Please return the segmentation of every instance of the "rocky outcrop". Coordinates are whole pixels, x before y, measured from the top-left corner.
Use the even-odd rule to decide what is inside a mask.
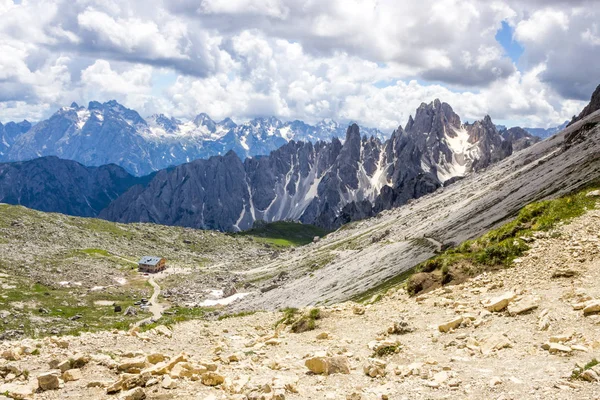
[[[542,140],[540,137],[531,134],[523,128],[517,127],[512,128],[508,129],[501,132],[502,138],[506,141],[512,143],[512,148],[514,152],[522,150]]]
[[[581,112],[578,116],[574,116],[570,123],[566,126],[569,126],[580,120],[581,120],[595,112],[595,111],[600,110],[600,84],[598,86],[592,95],[590,102]]]
[[[122,168],[115,165],[107,165],[99,167],[86,167],[74,161],[62,160],[56,157],[44,157],[29,161],[0,164],[0,203],[21,205],[42,211],[53,212],[58,212],[70,215],[91,217],[96,215],[110,203],[132,186],[146,182],[149,178],[137,178],[129,174]]]

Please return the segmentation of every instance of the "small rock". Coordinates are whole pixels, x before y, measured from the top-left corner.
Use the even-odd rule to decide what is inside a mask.
[[[37,381],[38,379],[38,385],[39,389],[44,391],[49,390],[54,390],[59,389],[60,385],[59,376],[59,372],[50,372],[44,373],[38,376]]]
[[[386,375],[386,368],[387,364],[383,361],[378,359],[369,358],[366,365],[363,368],[364,373],[368,376],[373,378],[378,377],[382,377]]]
[[[459,327],[463,320],[462,316],[460,316],[438,326],[439,331],[442,332],[448,332]]]
[[[498,312],[504,310],[508,305],[516,296],[513,292],[508,292],[497,297],[485,300],[482,305],[489,311],[492,312]]]
[[[204,385],[209,386],[216,386],[221,384],[224,382],[225,378],[221,375],[214,372],[206,372],[201,376],[201,380]]]
[[[600,195],[600,190],[593,190],[595,191],[591,191],[586,194],[586,197],[599,197]]]
[[[139,387],[135,388],[125,392],[122,392],[119,396],[119,400],[142,400],[146,398],[146,395],[143,389]]]
[[[535,298],[531,297],[524,297],[517,302],[508,306],[508,311],[511,316],[513,316],[525,313],[535,309],[539,307],[539,300]]]
[[[588,315],[593,314],[600,312],[600,300],[591,300],[586,303],[584,309],[583,307],[583,311],[584,315]]]
[[[347,357],[342,356],[330,357],[324,357],[319,356],[310,358],[305,361],[305,366],[312,372],[316,374],[330,375],[335,373],[348,374],[350,373],[350,369]]]
[[[365,307],[358,305],[357,305],[353,307],[353,314],[358,315],[363,315],[365,312]]]
[[[70,369],[62,373],[62,378],[65,382],[76,381],[81,379],[82,378],[82,374],[80,370],[78,369]]]
[[[173,389],[177,387],[177,382],[172,378],[168,375],[165,375],[163,378],[161,385],[163,388],[168,389]]]
[[[490,381],[489,382],[489,386],[492,388],[503,383],[503,380],[499,377],[492,377]]]
[[[330,338],[332,336],[327,332],[322,332],[316,336],[316,339],[321,340],[325,340]]]

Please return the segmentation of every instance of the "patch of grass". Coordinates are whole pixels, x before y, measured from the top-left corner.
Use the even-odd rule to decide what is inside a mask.
[[[583,369],[579,368],[575,368],[572,373],[570,379],[573,380],[582,380],[581,375],[582,375],[584,371],[588,370],[594,367],[600,363],[596,358],[594,358],[583,367]]]
[[[299,311],[297,308],[293,308],[287,307],[289,308],[282,309],[281,311],[283,314],[282,318],[276,322],[275,326],[277,326],[281,324],[287,325],[291,325],[295,320]]]
[[[218,320],[223,320],[231,318],[235,318],[247,316],[252,315],[253,315],[258,311],[243,311],[241,312],[240,312],[232,314],[225,314],[218,317]]]
[[[191,308],[185,307],[172,307],[167,310],[168,314],[164,314],[158,321],[141,326],[140,331],[144,332],[152,329],[160,325],[164,325],[169,327],[181,322],[200,319],[204,318],[208,312],[215,311],[215,308],[211,308],[195,307]]]
[[[316,328],[316,321],[322,318],[321,311],[317,308],[313,308],[302,314],[300,314],[298,309],[294,308],[287,308],[282,310],[284,316],[276,323],[276,327],[282,324],[290,326],[291,331],[295,333],[300,333],[313,330]]]
[[[42,337],[52,335],[52,330],[57,330],[60,335],[76,335],[82,332],[116,329],[127,329],[135,320],[125,316],[121,313],[115,313],[112,307],[94,305],[95,300],[106,300],[120,304],[123,309],[135,302],[136,292],[132,287],[124,288],[120,291],[111,293],[81,292],[75,288],[54,288],[38,283],[32,283],[23,278],[13,277],[10,283],[15,288],[3,290],[0,300],[0,310],[6,310],[12,313],[6,319],[7,323],[2,325],[2,331],[16,330],[22,331],[24,337]]]
[[[313,225],[304,224],[296,222],[280,221],[276,222],[261,224],[249,230],[234,234],[234,236],[250,237],[259,242],[269,244],[275,247],[290,247],[306,245],[312,242],[315,236],[321,237],[325,236],[329,232],[323,229]]]

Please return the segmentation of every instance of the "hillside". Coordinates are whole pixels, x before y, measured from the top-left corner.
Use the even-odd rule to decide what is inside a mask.
[[[268,242],[282,239],[277,237],[247,235],[234,237],[220,233],[146,224],[123,225],[90,218],[80,218],[31,210],[23,207],[0,204],[0,267],[2,291],[0,298],[1,327],[0,340],[15,336],[39,336],[126,326],[142,317],[124,317],[122,312],[114,313],[112,303],[120,305],[123,312],[137,301],[151,296],[152,288],[137,271],[137,262],[143,255],[154,255],[168,258],[169,271],[159,281],[165,294],[171,292],[171,299],[176,305],[178,296],[183,294],[200,302],[209,297],[210,290],[222,290],[242,280],[230,271],[243,269],[275,256],[281,251],[274,248]]]
[[[484,273],[459,284],[438,289],[417,297],[410,297],[402,287],[393,288],[383,296],[365,304],[347,302],[306,311],[306,324],[297,323],[302,311],[265,312],[213,321],[189,321],[168,328],[162,325],[145,332],[134,330],[82,334],[81,336],[4,342],[0,347],[0,377],[0,392],[15,398],[55,399],[60,398],[147,399],[362,399],[367,400],[400,398],[423,399],[461,398],[590,399],[597,397],[600,371],[596,365],[600,350],[597,332],[600,291],[596,283],[600,277],[600,211],[592,210],[566,223],[531,237],[528,251],[507,268]]]

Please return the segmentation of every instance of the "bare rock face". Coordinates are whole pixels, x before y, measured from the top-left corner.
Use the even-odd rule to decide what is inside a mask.
[[[522,128],[518,127],[514,127],[501,132],[503,139],[507,141],[512,143],[512,147],[514,152],[519,151],[531,146],[536,143],[542,140],[540,137],[531,134]]]
[[[248,158],[243,162],[233,150],[223,156],[194,161],[171,169],[159,171],[148,185],[134,187],[112,203],[100,214],[101,218],[119,222],[148,222],[229,231],[250,229],[255,221],[262,220],[269,222],[288,219],[332,229],[351,221],[367,218],[381,211],[402,205],[411,200],[435,191],[445,182],[486,167],[512,154],[511,142],[502,138],[489,117],[470,125],[461,124],[460,118],[448,104],[436,100],[429,104],[423,103],[404,129],[400,126],[384,144],[378,138],[362,136],[356,124],[349,126],[343,143],[336,138],[329,142],[308,143],[291,141],[264,157]]]
[[[569,126],[578,121],[583,119],[589,115],[600,109],[600,86],[599,84],[592,95],[590,102],[582,111],[577,117],[574,116],[570,123],[566,126]]]

